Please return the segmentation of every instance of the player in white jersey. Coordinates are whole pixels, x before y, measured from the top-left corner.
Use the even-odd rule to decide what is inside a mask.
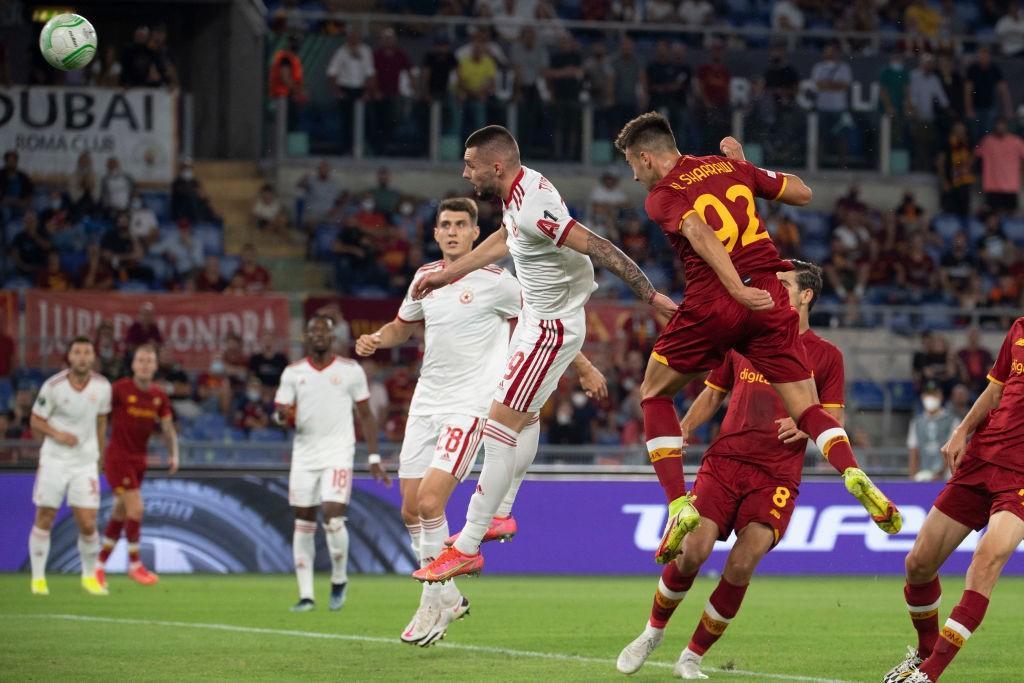
[[[32,408],[30,423],[33,432],[44,436],[33,494],[36,516],[29,540],[30,562],[32,574],[32,594],[49,595],[45,572],[50,546],[50,534],[57,512],[66,496],[79,530],[78,548],[81,561],[81,585],[91,595],[107,595],[107,590],[96,578],[96,563],[100,548],[96,519],[100,498],[98,465],[111,406],[111,386],[107,379],[91,371],[96,355],[92,341],[85,337],[77,337],[69,344],[67,355],[68,368],[44,382]]]
[[[353,412],[359,416],[361,430],[368,445],[370,470],[375,479],[390,486],[390,479],[381,464],[378,449],[377,424],[369,405],[369,391],[365,372],[355,361],[335,355],[331,350],[333,341],[333,320],[324,316],[315,316],[306,325],[305,340],[310,355],[284,369],[275,398],[275,423],[295,427],[289,483],[289,502],[295,511],[293,554],[299,590],[299,599],[291,611],[304,612],[314,609],[313,577],[317,507],[322,508],[324,529],[332,566],[329,609],[340,610],[345,601],[349,539],[346,524],[347,507],[351,497],[354,454],[356,441]]]
[[[361,336],[356,343],[356,353],[368,357],[381,348],[392,348],[406,342],[420,325],[424,326],[424,355],[420,376],[412,400],[400,457],[399,474],[403,500],[402,514],[421,565],[429,564],[441,551],[449,531],[444,509],[455,487],[469,474],[476,459],[493,390],[504,371],[511,321],[520,316],[521,290],[516,278],[500,267],[488,265],[417,301],[407,294],[395,319],[376,332]],[[450,623],[468,613],[469,602],[450,580],[442,584],[424,584],[419,607],[400,638],[405,642],[426,647],[440,639]],[[477,204],[470,198],[449,198],[440,203],[434,234],[444,259],[419,268],[413,280],[446,267],[468,254],[479,235]],[[516,472],[512,485],[483,540],[509,539],[517,528],[510,512],[518,487],[526,471]],[[575,363],[585,389],[600,396],[607,392],[602,374],[580,353]],[[517,448],[536,451],[540,426],[535,420],[521,433]]]
[[[469,505],[466,525],[452,547],[441,553],[435,561],[412,574],[420,581],[439,582],[464,574],[478,573],[484,565],[479,546],[510,487],[514,472],[530,465],[516,460],[525,456],[532,461],[534,453],[519,453],[517,447],[519,436],[556,388],[558,380],[582,348],[585,335],[585,304],[596,287],[592,261],[623,279],[642,300],[654,306],[666,319],[675,312],[676,305],[670,298],[656,291],[639,267],[610,242],[586,229],[570,216],[556,188],[538,172],[521,165],[518,146],[513,136],[501,126],[488,126],[471,134],[466,142],[464,176],[480,195],[496,194],[504,198],[503,226],[452,266],[427,273],[414,282],[412,293],[418,299],[502,258],[511,253],[523,294],[523,309],[509,349],[506,370],[494,394],[483,436],[485,459],[478,485]]]

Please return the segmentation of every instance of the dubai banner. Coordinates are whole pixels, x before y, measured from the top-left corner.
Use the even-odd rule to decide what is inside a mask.
[[[513,511],[520,531],[511,543],[485,545],[486,574],[527,573],[596,575],[632,574],[656,576],[661,570],[652,560],[667,515],[660,487],[652,481],[528,480],[521,489]],[[291,572],[292,513],[288,505],[285,476],[238,476],[149,478],[143,485],[146,520],[141,548],[145,562],[159,573]],[[902,533],[891,537],[878,530],[837,479],[805,482],[800,488],[797,506],[784,539],[763,561],[758,572],[779,575],[835,574],[902,575],[905,557],[941,484],[886,481],[885,488],[904,513]],[[409,573],[417,566],[401,516],[398,486],[387,488],[369,479],[357,479],[348,517],[351,542],[350,571],[366,573]],[[0,571],[24,571],[28,568],[27,538],[33,522],[32,473],[0,474]],[[66,508],[60,512],[52,537],[50,564],[53,571],[78,571],[77,530]],[[469,481],[458,488],[446,512],[453,531],[460,529],[475,484]],[[980,535],[971,533],[946,562],[944,573],[963,574]],[[720,572],[735,536],[717,545],[705,569]],[[1005,574],[1024,575],[1024,552],[1019,548],[1007,564]],[[322,531],[317,532],[317,568],[327,570],[329,563]],[[123,571],[127,554],[122,541],[109,564],[112,571]],[[100,511],[101,522],[109,516],[112,500],[105,488]]]
[[[289,327],[288,299],[282,295],[173,294],[133,293],[55,292],[43,290],[28,290],[25,295],[26,338],[30,341],[25,350],[28,367],[56,367],[61,365],[67,341],[77,335],[92,336],[100,322],[112,322],[116,339],[123,340],[128,329],[137,318],[143,303],[150,302],[154,306],[155,320],[163,338],[162,354],[181,363],[188,370],[208,367],[212,355],[222,348],[224,338],[231,333],[241,335],[246,352],[257,350],[262,334],[271,334],[282,348],[287,346]]]
[[[19,166],[31,175],[53,176],[71,174],[80,152],[91,152],[94,169],[101,177],[108,157],[117,157],[123,170],[139,183],[170,183],[176,174],[178,125],[176,92],[160,89],[122,89],[83,87],[32,87],[0,88],[0,149],[19,152]]]

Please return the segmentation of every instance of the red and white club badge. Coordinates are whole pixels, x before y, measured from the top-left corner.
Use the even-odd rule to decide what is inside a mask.
[[[473,301],[474,295],[472,290],[466,289],[460,295],[459,299],[462,304],[468,304]]]

